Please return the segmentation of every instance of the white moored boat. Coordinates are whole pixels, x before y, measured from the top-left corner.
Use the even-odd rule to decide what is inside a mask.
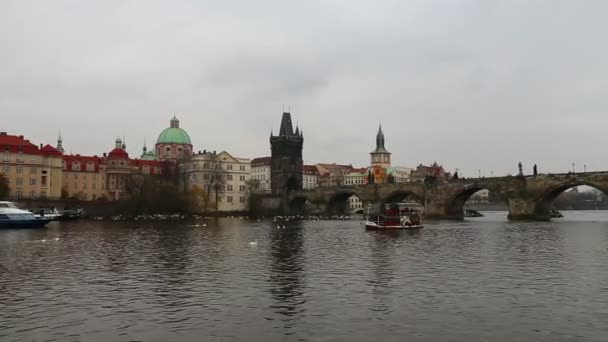
[[[37,228],[45,226],[45,225],[52,220],[44,218],[37,218],[29,211],[19,209],[14,202],[0,201],[0,228]]]

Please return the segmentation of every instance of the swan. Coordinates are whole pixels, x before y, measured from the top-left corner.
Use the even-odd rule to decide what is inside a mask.
[[[251,246],[257,246],[257,238],[256,240],[248,243],[250,247]]]

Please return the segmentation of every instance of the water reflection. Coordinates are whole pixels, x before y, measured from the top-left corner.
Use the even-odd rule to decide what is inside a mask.
[[[303,246],[304,242],[304,230],[300,222],[295,222],[282,229],[273,229],[270,235],[271,246],[269,251],[271,263],[269,280],[270,284],[270,292],[275,302],[271,307],[278,314],[289,317],[299,314],[304,310],[300,308],[306,301],[303,297],[304,293],[304,263],[305,263]]]

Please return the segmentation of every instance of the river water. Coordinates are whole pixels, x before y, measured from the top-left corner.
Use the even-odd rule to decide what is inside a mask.
[[[0,230],[0,341],[468,341],[608,341],[608,212],[565,212],[566,218],[547,223],[506,222],[506,213],[488,212],[485,217],[461,222],[433,221],[420,231],[366,232],[358,221],[315,221],[287,222],[285,229],[278,229],[272,221],[259,222],[236,219],[211,220],[205,228],[198,222],[113,222],[87,221],[52,223],[46,230]]]

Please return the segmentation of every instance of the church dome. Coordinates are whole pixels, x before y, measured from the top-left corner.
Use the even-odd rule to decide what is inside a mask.
[[[191,140],[187,132],[183,129],[179,127],[179,120],[174,116],[171,122],[170,127],[162,131],[157,140],[157,144],[180,144],[191,145]]]

